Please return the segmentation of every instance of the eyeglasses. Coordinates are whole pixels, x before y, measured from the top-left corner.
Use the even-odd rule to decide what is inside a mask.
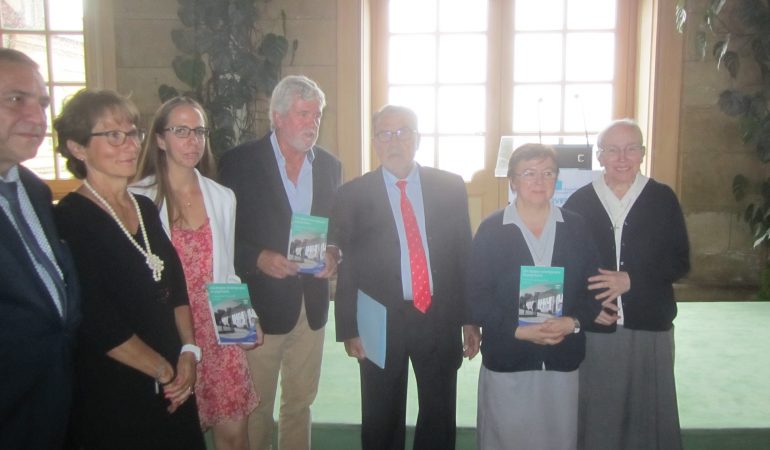
[[[645,146],[638,144],[631,144],[622,149],[618,147],[611,146],[604,148],[600,147],[601,153],[606,154],[610,158],[614,159],[620,157],[621,153],[623,153],[628,157],[637,157],[643,155],[645,151]]]
[[[515,175],[520,178],[527,182],[534,182],[537,178],[541,178],[545,181],[552,181],[556,179],[558,175],[557,171],[550,170],[546,170],[539,172],[534,170],[528,169],[524,171]]]
[[[197,127],[193,129],[186,126],[174,126],[163,129],[163,131],[171,131],[177,138],[184,139],[188,138],[190,136],[191,132],[194,133],[197,139],[205,139],[209,134],[210,130],[205,127]]]
[[[418,132],[410,128],[405,127],[394,131],[388,130],[384,130],[379,132],[375,134],[375,138],[378,142],[382,143],[386,143],[391,142],[394,138],[399,141],[407,141],[413,138]]]
[[[130,138],[137,144],[142,144],[146,135],[145,130],[135,129],[129,132],[125,132],[121,130],[112,130],[100,132],[95,132],[88,135],[92,137],[97,136],[106,137],[108,143],[111,145],[116,147],[121,146],[125,143],[128,138]]]

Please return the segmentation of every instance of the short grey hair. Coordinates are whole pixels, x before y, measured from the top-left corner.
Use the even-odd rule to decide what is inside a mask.
[[[416,113],[411,109],[405,106],[386,104],[380,110],[374,113],[372,120],[372,129],[375,129],[378,121],[382,116],[389,115],[402,115],[406,117],[409,124],[413,127],[415,131],[419,131],[418,124],[418,118]]]
[[[299,98],[306,101],[310,101],[314,100],[319,102],[320,109],[323,110],[326,104],[325,99],[325,94],[315,82],[307,77],[299,75],[291,75],[285,77],[277,84],[272,92],[269,109],[269,113],[271,129],[275,129],[274,118],[275,113],[282,115],[287,113],[295,99]]]
[[[634,128],[637,132],[642,140],[641,144],[643,144],[643,135],[640,127],[637,121],[631,118],[621,118],[613,121],[609,124],[598,134],[594,150],[597,155],[601,153],[604,139],[607,133],[615,128],[623,126]]]

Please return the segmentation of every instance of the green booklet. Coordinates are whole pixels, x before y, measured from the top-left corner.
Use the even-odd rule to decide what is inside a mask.
[[[295,213],[292,216],[288,250],[286,255],[288,259],[299,264],[301,273],[317,273],[322,271],[325,267],[325,255],[327,242],[328,224],[328,218],[303,214]]]
[[[252,308],[247,285],[242,283],[209,283],[207,287],[208,299],[215,331],[219,344],[255,344],[257,337],[256,328],[257,316]]]
[[[563,300],[564,267],[529,266],[521,266],[518,306],[519,325],[541,323],[550,318],[562,316]]]

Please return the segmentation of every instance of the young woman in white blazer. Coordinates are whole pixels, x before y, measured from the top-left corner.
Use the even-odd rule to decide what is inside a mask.
[[[248,449],[247,418],[260,400],[253,388],[243,347],[218,344],[212,317],[209,309],[206,288],[207,283],[240,283],[233,266],[234,249],[235,197],[232,191],[209,178],[215,174],[215,164],[208,140],[205,112],[199,103],[187,97],[176,97],[164,103],[157,111],[143,152],[140,158],[137,180],[131,190],[150,197],[158,207],[163,227],[170,237],[181,259],[187,281],[196,342],[202,349],[202,357],[197,367],[198,375],[195,389],[202,429],[213,429],[214,444],[217,450]],[[261,344],[262,334],[258,326],[257,345]]]

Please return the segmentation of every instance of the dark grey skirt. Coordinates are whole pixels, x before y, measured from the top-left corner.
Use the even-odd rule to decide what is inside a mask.
[[[578,448],[588,450],[678,450],[682,448],[674,374],[674,342],[673,329],[666,332],[657,332],[630,330],[618,325],[617,332],[608,334],[587,332],[586,357],[580,367],[579,423]]]
[[[478,390],[477,441],[479,450],[572,450],[576,448],[577,426],[578,372],[532,371],[506,373],[490,371],[481,365]]]

